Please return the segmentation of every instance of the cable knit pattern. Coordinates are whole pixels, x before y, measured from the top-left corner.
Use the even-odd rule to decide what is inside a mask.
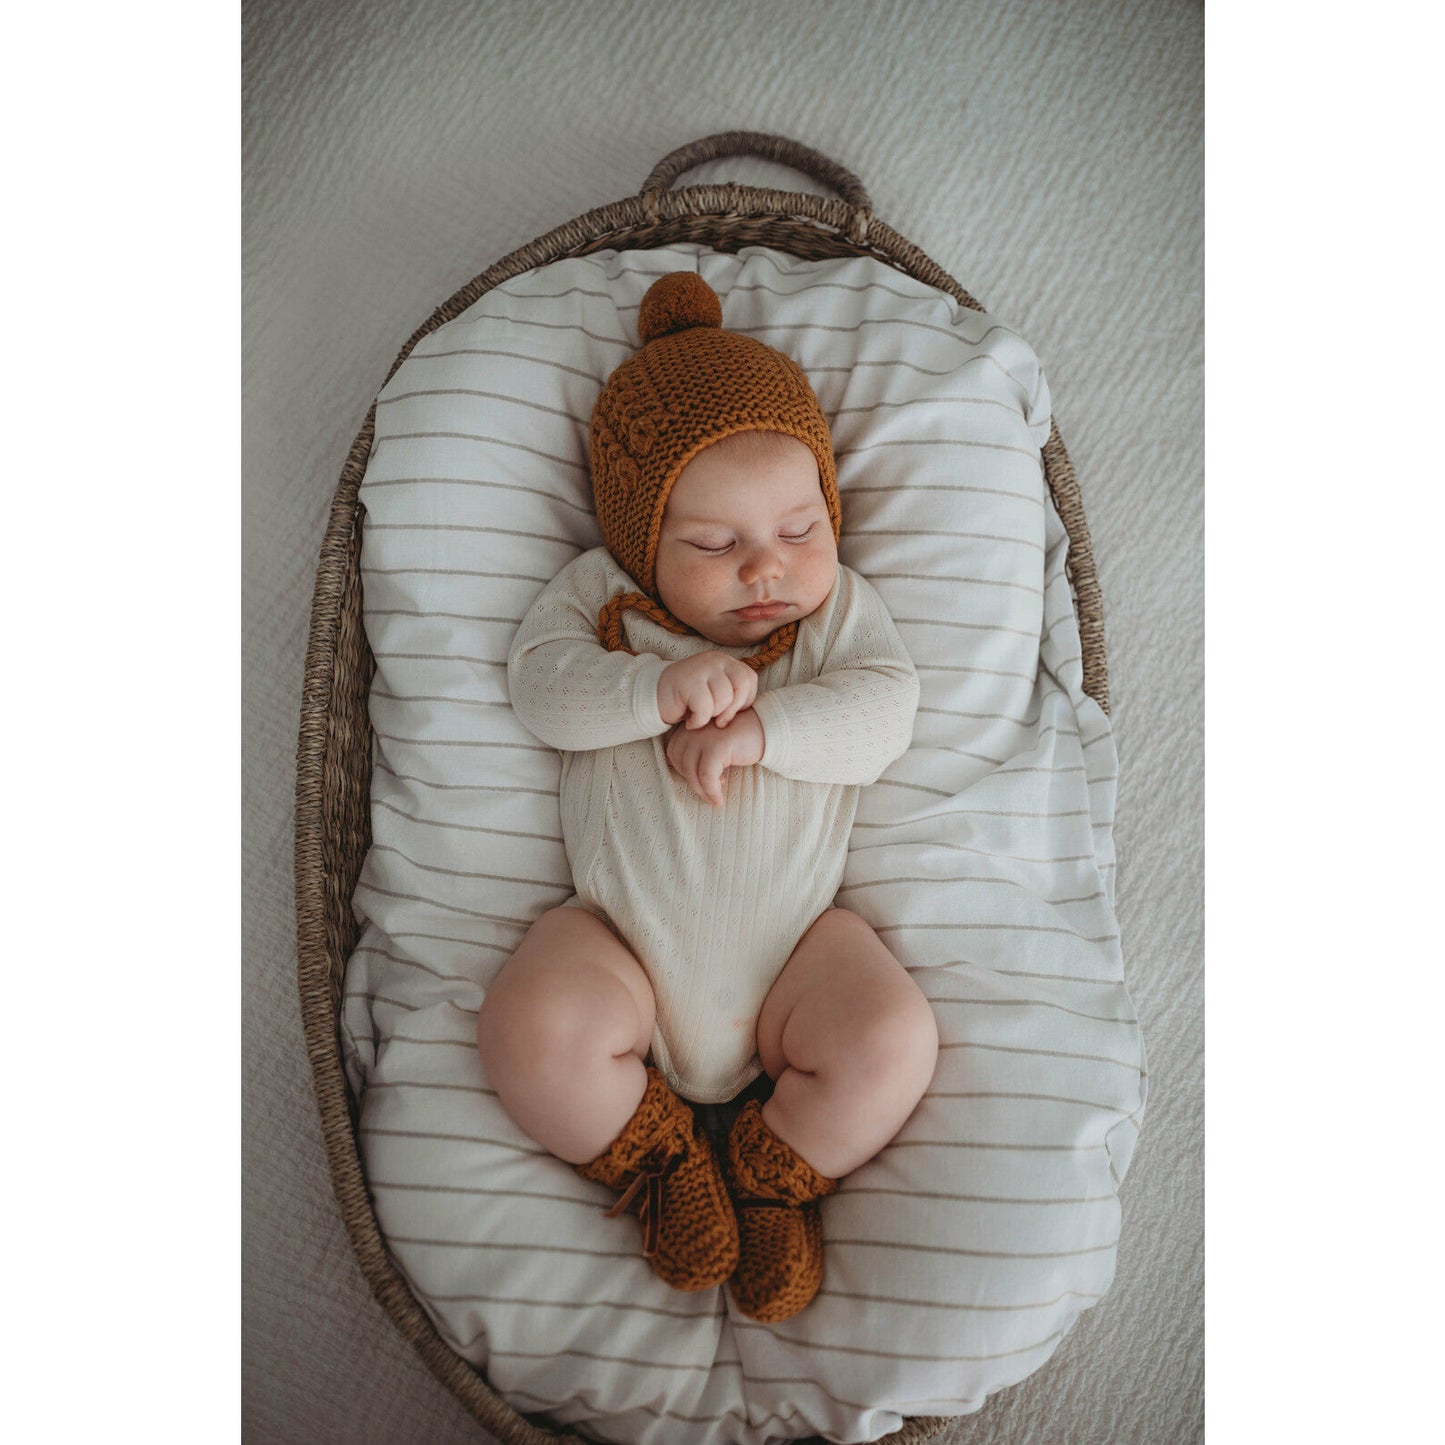
[[[918,692],[917,678],[881,600],[864,578],[844,567],[824,605],[799,624],[796,646],[760,672],[757,712],[767,742],[760,766],[731,770],[723,807],[698,799],[668,767],[656,683],[667,664],[714,646],[697,636],[679,637],[634,610],[623,615],[630,653],[603,651],[592,624],[605,599],[634,590],[633,580],[599,547],[577,559],[542,592],[517,633],[509,663],[510,700],[524,726],[562,752],[561,821],[579,904],[607,917],[647,970],[659,1006],[652,1054],[674,1088],[694,1101],[719,1102],[731,1098],[760,1073],[754,1030],[763,1000],[803,932],[832,904],[842,876],[860,786],[875,780],[909,745]]]
[[[740,1238],[740,1263],[729,1288],[741,1313],[761,1322],[772,1324],[791,1317],[812,1301],[821,1284],[824,1266],[821,1209],[816,1201],[835,1190],[836,1181],[821,1174],[773,1133],[761,1116],[761,1104],[753,1099],[742,1109],[729,1135],[726,1178],[737,1214]]]
[[[675,1095],[657,1069],[647,1068],[648,1083],[637,1109],[618,1139],[597,1159],[576,1167],[581,1177],[623,1192],[618,1204],[625,1207],[635,1199],[642,1221],[645,1250],[657,1275],[674,1288],[691,1291],[717,1286],[733,1272],[739,1257],[737,1224],[720,1169],[711,1146],[686,1103]]]

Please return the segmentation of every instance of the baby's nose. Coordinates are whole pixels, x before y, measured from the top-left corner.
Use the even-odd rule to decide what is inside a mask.
[[[785,567],[780,549],[772,547],[762,546],[750,550],[742,560],[739,570],[740,580],[747,584],[760,580],[780,578],[784,573]]]

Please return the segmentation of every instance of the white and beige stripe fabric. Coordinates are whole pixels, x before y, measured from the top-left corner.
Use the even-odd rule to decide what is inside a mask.
[[[376,444],[363,490],[365,619],[375,656],[373,842],[354,901],[366,929],[344,980],[343,1039],[376,1213],[396,1260],[447,1340],[515,1406],[603,1439],[651,1444],[686,1438],[754,1445],[812,1435],[863,1442],[891,1432],[907,1414],[964,1414],[1039,1367],[1111,1282],[1121,1223],[1117,1190],[1137,1140],[1146,1089],[1142,1046],[1123,971],[1113,900],[1114,745],[1106,717],[1085,694],[1062,527],[1048,498],[1039,453],[1050,427],[1048,390],[1033,351],[1004,325],[872,260],[809,263],[757,248],[733,256],[682,246],[563,261],[510,282],[421,342],[378,399]],[[610,1196],[534,1146],[505,1115],[475,1056],[473,1018],[488,982],[532,920],[572,892],[558,816],[559,757],[524,730],[507,705],[506,654],[525,610],[558,570],[598,542],[586,475],[588,420],[599,383],[636,345],[636,307],[652,278],[676,269],[697,269],[721,296],[726,324],[788,351],[806,368],[834,430],[844,511],[843,560],[878,588],[916,666],[922,690],[911,749],[861,796],[839,901],[872,921],[933,1002],[943,1044],[933,1086],[896,1141],[824,1202],[828,1268],[820,1297],[792,1321],[766,1328],[737,1316],[723,1291],[680,1294],[659,1283],[639,1254],[635,1220],[601,1217]]]

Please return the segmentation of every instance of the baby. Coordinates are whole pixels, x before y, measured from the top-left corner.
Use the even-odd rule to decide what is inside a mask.
[[[821,1197],[894,1138],[930,1083],[938,1050],[935,1017],[920,990],[863,918],[834,906],[860,790],[907,749],[918,699],[917,677],[876,591],[837,559],[840,505],[828,427],[806,377],[792,359],[722,326],[719,298],[695,273],[660,278],[644,297],[638,325],[644,347],[612,374],[592,414],[592,474],[597,517],[606,545],[578,557],[543,592],[521,625],[509,659],[511,702],[525,726],[562,754],[561,815],[576,896],[536,921],[484,997],[477,1038],[486,1074],[519,1128],[586,1177],[622,1193],[610,1213],[637,1204],[651,1267],[674,1288],[703,1289],[727,1281],[739,1311],[762,1322],[785,1320],[812,1300],[822,1279]],[[736,1119],[720,1161],[687,1104],[731,1100],[764,1070],[775,1084],[766,1104],[751,1098]]]

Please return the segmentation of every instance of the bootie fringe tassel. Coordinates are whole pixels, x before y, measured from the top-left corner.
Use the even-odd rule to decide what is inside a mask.
[[[694,1291],[720,1285],[734,1273],[739,1260],[739,1229],[720,1166],[689,1105],[670,1089],[660,1071],[649,1066],[647,1087],[635,1113],[609,1149],[590,1162],[575,1167],[583,1178],[620,1191],[620,1198],[605,1212],[609,1218],[629,1209],[638,1213],[644,1252],[656,1274],[674,1289]]]

